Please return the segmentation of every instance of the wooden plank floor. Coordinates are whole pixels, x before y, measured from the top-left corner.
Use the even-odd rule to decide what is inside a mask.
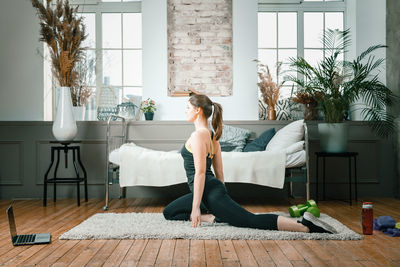
[[[51,200],[47,207],[42,207],[42,200],[18,200],[13,203],[18,234],[49,232],[53,235],[51,244],[43,245],[13,247],[11,243],[8,224],[5,211],[11,201],[0,200],[0,266],[154,266],[318,266],[400,266],[400,237],[394,238],[385,235],[378,231],[360,241],[302,240],[289,241],[281,240],[274,241],[268,240],[261,241],[257,240],[128,240],[58,240],[60,235],[96,213],[102,213],[103,200],[91,199],[77,208],[75,199],[63,199],[54,204]],[[352,206],[340,201],[320,201],[319,206],[322,211],[337,219],[355,231],[361,233],[360,219],[361,201]],[[168,201],[149,199],[124,199],[120,200],[112,200],[109,212],[161,212]],[[286,211],[289,205],[304,202],[303,200],[275,200],[271,201],[251,200],[238,200],[244,207],[253,212]],[[396,221],[400,221],[400,199],[369,199],[374,202],[374,216],[391,215]]]

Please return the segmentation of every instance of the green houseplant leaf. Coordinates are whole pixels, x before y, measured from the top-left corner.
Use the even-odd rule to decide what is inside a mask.
[[[294,82],[297,86],[297,92],[302,92],[312,96],[318,103],[318,107],[324,114],[326,123],[337,123],[343,121],[350,105],[360,100],[366,104],[361,108],[361,115],[365,121],[369,121],[369,125],[379,136],[386,137],[394,133],[396,128],[395,126],[394,117],[386,112],[386,108],[394,104],[399,98],[378,79],[380,66],[386,61],[380,58],[376,59],[371,53],[377,50],[387,48],[383,45],[375,45],[370,47],[361,53],[357,58],[352,61],[341,60],[341,55],[345,53],[351,43],[350,33],[349,29],[342,31],[328,29],[321,40],[326,50],[324,58],[316,66],[312,66],[303,57],[293,58],[290,59],[290,63],[291,71],[295,71],[297,75],[291,75],[286,78]]]

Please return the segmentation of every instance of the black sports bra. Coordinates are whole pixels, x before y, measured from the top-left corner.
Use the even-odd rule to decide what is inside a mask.
[[[211,147],[211,155],[210,153],[206,156],[211,159],[214,157],[214,153],[213,140],[214,133],[211,131],[210,135]],[[187,144],[187,142],[185,142],[185,146],[186,150],[190,152],[191,154],[192,152],[191,150]]]
[[[189,188],[193,193],[193,187],[195,172],[195,167],[193,155],[186,144],[187,143],[184,144],[180,152],[183,158],[184,162],[184,167],[188,181]],[[210,179],[215,178],[215,176],[211,169],[212,161],[212,157],[208,156],[206,158],[206,180]],[[213,133],[212,132],[211,138],[213,137]],[[213,148],[212,151],[213,153]]]

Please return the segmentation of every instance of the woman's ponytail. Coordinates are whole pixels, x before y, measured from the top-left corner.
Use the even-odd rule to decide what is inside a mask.
[[[221,137],[223,128],[222,124],[223,120],[222,115],[223,110],[221,105],[218,103],[212,102],[206,95],[200,94],[192,94],[189,99],[189,101],[193,106],[201,108],[203,111],[204,116],[207,121],[212,114],[212,121],[211,123],[213,128],[215,132],[215,137],[217,141]],[[213,110],[213,105],[214,107],[214,113]]]
[[[216,140],[219,140],[220,136],[221,138],[223,128],[222,123],[222,114],[223,110],[221,105],[218,103],[213,102],[214,110],[213,116],[212,119],[212,125],[215,132],[215,136]]]

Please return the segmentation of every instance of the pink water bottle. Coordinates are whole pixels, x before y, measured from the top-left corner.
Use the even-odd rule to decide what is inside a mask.
[[[372,202],[363,202],[362,207],[362,224],[363,234],[366,235],[372,235],[373,233],[373,207]]]

